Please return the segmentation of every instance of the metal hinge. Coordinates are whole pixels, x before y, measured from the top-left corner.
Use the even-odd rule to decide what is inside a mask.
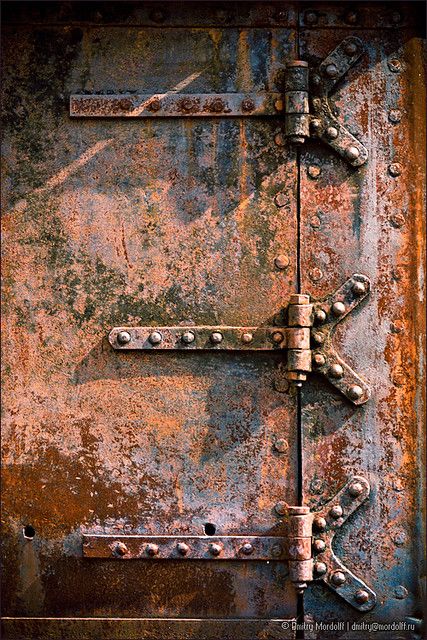
[[[286,354],[286,377],[294,386],[301,386],[312,369],[323,375],[344,395],[353,403],[357,405],[362,404],[370,398],[370,388],[335,351],[332,346],[332,335],[335,328],[370,292],[370,281],[365,275],[355,274],[341,287],[321,302],[310,302],[310,296],[303,294],[292,294],[284,313],[279,315],[285,319],[282,326],[249,326],[244,327],[228,326],[159,326],[114,327],[110,332],[109,341],[114,349],[120,351],[136,350],[153,351],[159,350],[208,351],[216,350],[235,351],[255,351],[278,352]]]

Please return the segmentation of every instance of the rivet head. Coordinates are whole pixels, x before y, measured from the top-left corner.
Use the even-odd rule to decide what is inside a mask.
[[[354,146],[349,146],[345,151],[345,155],[348,160],[353,161],[357,159],[360,155],[360,152],[358,148]]]
[[[391,72],[396,73],[400,72],[402,68],[402,65],[399,59],[395,58],[392,58],[388,60],[388,67]]]
[[[189,546],[186,544],[182,542],[181,542],[177,544],[177,550],[179,554],[183,556],[187,555],[190,550]]]
[[[401,111],[397,109],[392,109],[394,110],[390,110],[388,117],[389,121],[393,124],[396,124],[400,122],[402,118],[402,113]]]
[[[312,84],[313,84],[316,86],[320,85],[321,81],[321,77],[317,74],[315,74],[311,79]],[[313,99],[313,104],[315,104],[314,100]],[[320,100],[319,103],[320,105]],[[316,104],[317,106],[317,103]]]
[[[128,552],[127,546],[122,542],[117,542],[114,548],[114,551],[117,555],[122,556],[126,555]]]
[[[335,363],[330,366],[329,370],[329,374],[332,378],[339,379],[343,377],[344,373],[343,367],[340,365],[336,363]]]
[[[326,545],[325,541],[319,538],[320,539],[315,539],[313,542],[313,548],[314,552],[319,553],[321,553],[326,549]]]
[[[314,570],[317,575],[324,575],[327,571],[327,567],[325,563],[321,562],[315,562],[314,565]]]
[[[320,516],[316,516],[313,521],[313,524],[316,529],[320,531],[325,530],[326,528],[326,523],[327,525],[325,518],[324,518]]]
[[[355,43],[353,42],[348,42],[345,46],[344,50],[347,55],[354,55],[357,51],[357,47]]]
[[[327,316],[326,312],[322,309],[316,309],[314,313],[314,318],[316,322],[316,323],[321,324],[325,322],[327,317]]]
[[[148,339],[149,339],[149,341],[152,345],[156,345],[161,343],[163,338],[162,337],[161,333],[157,331],[155,331],[151,333]]]
[[[343,514],[343,510],[341,506],[339,505],[335,505],[329,510],[329,514],[332,518],[336,519],[341,518]]]
[[[211,543],[209,546],[209,551],[211,555],[215,556],[219,556],[222,551],[222,547],[218,544],[214,543]]]
[[[317,24],[318,20],[318,16],[315,12],[311,11],[306,11],[304,15],[304,22],[309,25],[313,25]]]
[[[184,332],[181,338],[182,342],[183,342],[186,344],[190,344],[195,341],[195,336],[194,332],[190,331],[185,331],[187,332]]]
[[[286,144],[286,140],[285,136],[281,133],[275,134],[274,141],[277,146],[285,146]]]
[[[275,507],[274,508],[277,514],[280,515],[286,515],[288,511],[288,506],[286,502],[280,501],[275,505]]]
[[[214,333],[213,331],[210,337],[210,341],[214,344],[218,344],[222,342],[223,338],[223,336],[221,332],[215,331]]]
[[[283,111],[284,107],[284,104],[282,99],[278,99],[274,102],[274,106],[276,110],[276,111],[280,112]]]
[[[283,341],[284,337],[284,336],[282,332],[277,331],[272,334],[271,338],[274,343],[279,344]]]
[[[164,21],[165,19],[165,15],[161,10],[157,9],[150,13],[150,18],[153,22],[160,23]]]
[[[124,331],[120,331],[117,335],[117,342],[122,345],[127,344],[131,341],[131,336],[128,332]]]
[[[360,589],[355,593],[354,597],[355,601],[359,604],[363,604],[368,602],[369,600],[369,594],[366,590]]]
[[[251,343],[253,340],[253,334],[248,332],[243,334],[242,333],[241,339],[242,343],[247,344]]]
[[[349,398],[353,400],[357,400],[361,398],[363,395],[363,389],[358,385],[352,385],[348,390],[348,394]]]
[[[254,110],[255,106],[255,103],[250,99],[244,99],[241,104],[243,112],[248,113]]]
[[[310,123],[310,128],[311,132],[315,134],[319,134],[321,130],[322,126],[322,124],[321,120],[317,118],[313,118]]]
[[[273,557],[278,557],[283,553],[283,549],[281,545],[277,543],[271,546],[271,553]]]
[[[274,445],[274,449],[279,452],[283,453],[287,451],[289,447],[287,440],[283,438],[280,438],[275,441]]]
[[[390,176],[395,177],[399,176],[401,174],[402,170],[400,163],[393,163],[389,165],[388,170]]]
[[[337,302],[332,305],[332,312],[334,316],[339,317],[343,315],[345,313],[346,309],[345,305],[341,302]]]
[[[400,213],[395,213],[390,216],[390,222],[394,228],[400,228],[405,224],[406,220],[404,215]]]
[[[316,282],[322,279],[323,277],[323,272],[318,267],[314,267],[316,268],[311,269],[308,274],[310,278],[313,282]]]
[[[161,106],[160,100],[156,98],[149,102],[149,104],[147,104],[146,109],[152,112],[156,112],[160,110]]]
[[[317,367],[320,367],[325,365],[326,361],[326,359],[324,355],[320,353],[314,353],[312,359],[313,364]]]
[[[334,585],[339,586],[340,586],[346,582],[346,577],[344,573],[340,571],[337,571],[333,573],[331,577],[331,581]]]
[[[349,485],[348,490],[349,494],[353,497],[358,497],[362,493],[364,488],[362,484],[359,482],[354,482]]]
[[[357,12],[353,11],[348,11],[345,16],[345,22],[349,24],[356,24],[358,20],[358,16]]]
[[[253,545],[249,543],[244,543],[241,548],[241,552],[245,555],[250,555],[252,554],[254,550]]]
[[[337,138],[338,136],[338,131],[336,127],[332,127],[332,126],[327,128],[325,133],[326,137],[330,140],[333,140]]]
[[[323,344],[325,340],[325,336],[323,333],[319,332],[313,332],[311,336],[312,340],[315,344],[319,345]]]
[[[335,64],[328,64],[325,69],[325,73],[328,77],[333,78],[337,77],[338,73],[338,69]]]
[[[366,284],[360,281],[356,281],[352,286],[352,292],[357,296],[363,295],[366,291]]]
[[[310,165],[307,169],[307,173],[310,178],[313,179],[318,179],[321,174],[321,169],[319,166],[315,165]]]
[[[399,585],[395,587],[394,594],[397,599],[405,599],[408,595],[408,591],[403,585]]]
[[[402,21],[402,17],[401,13],[397,11],[393,11],[391,14],[390,19],[393,24],[398,24]]]
[[[275,258],[274,263],[277,268],[281,270],[285,269],[289,266],[290,262],[290,260],[288,256],[284,254],[281,254]]]
[[[158,555],[159,551],[159,546],[153,543],[151,543],[147,545],[146,550],[147,555],[152,556],[152,557]]]

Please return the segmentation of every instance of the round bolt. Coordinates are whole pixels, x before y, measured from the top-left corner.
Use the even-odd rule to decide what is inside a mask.
[[[357,51],[357,47],[355,43],[353,42],[348,42],[345,46],[344,50],[346,54],[350,56],[354,55]]]
[[[210,337],[210,341],[214,344],[218,344],[222,342],[223,338],[223,335],[219,332],[215,331],[217,332],[213,332]]]
[[[149,341],[152,345],[156,345],[161,343],[163,338],[162,337],[161,333],[157,331],[155,331],[151,333],[148,339],[149,339]]]
[[[278,515],[286,515],[288,511],[288,506],[286,502],[280,501],[275,506],[275,510]]]
[[[275,205],[279,208],[283,207],[284,206],[288,203],[288,197],[285,192],[280,192],[275,195],[274,199]]]
[[[359,482],[353,482],[348,488],[348,490],[349,494],[353,497],[358,497],[362,493],[364,488],[362,484]]]
[[[131,336],[128,332],[124,331],[120,331],[117,335],[117,342],[122,345],[127,344],[131,341]]]
[[[321,324],[326,321],[327,316],[326,312],[322,309],[316,309],[314,313],[314,318],[316,322],[316,323]]]
[[[275,258],[274,263],[277,268],[282,270],[287,268],[290,264],[290,260],[288,256],[284,254],[281,254]]]
[[[310,178],[313,179],[318,179],[321,174],[321,168],[318,166],[314,165],[310,165],[307,169],[307,173]]]
[[[286,144],[286,140],[285,136],[281,133],[275,134],[274,141],[277,146],[285,146]]]
[[[277,99],[274,104],[275,109],[279,112],[283,111],[284,107],[284,104],[282,99]]]
[[[345,16],[345,22],[349,24],[356,24],[358,20],[358,16],[357,12],[353,11],[348,11]]]
[[[327,567],[325,563],[321,562],[317,562],[315,563],[314,564],[314,570],[317,575],[324,575],[327,571]]]
[[[368,602],[369,600],[369,594],[367,591],[360,589],[355,593],[354,597],[355,601],[359,604],[364,604]]]
[[[402,168],[400,164],[398,163],[393,163],[389,165],[388,170],[390,176],[395,177],[399,176],[401,174],[402,170]]]
[[[190,550],[189,546],[186,544],[182,542],[181,542],[177,544],[177,550],[179,554],[183,556],[187,555]]]
[[[332,312],[334,316],[339,317],[343,315],[345,313],[346,309],[345,305],[341,302],[337,302],[332,305]]]
[[[325,69],[325,73],[328,77],[333,78],[337,77],[338,73],[338,69],[335,64],[328,64]]]
[[[360,281],[356,281],[353,285],[352,288],[352,292],[357,296],[363,295],[366,291],[366,284]]]
[[[396,124],[400,122],[402,118],[402,113],[399,109],[394,109],[389,112],[388,118],[391,123]]]
[[[284,337],[283,333],[278,331],[277,331],[273,333],[271,337],[273,342],[277,344],[281,343],[283,341]]]
[[[352,161],[356,160],[359,156],[360,152],[358,148],[354,146],[350,146],[346,149],[345,154],[348,160]]]
[[[346,577],[344,573],[340,571],[337,571],[333,573],[331,577],[331,581],[334,585],[339,586],[343,585],[346,581]]]
[[[194,332],[190,331],[185,331],[187,332],[184,332],[181,338],[182,342],[183,342],[186,344],[190,344],[195,341],[195,336]]]
[[[406,220],[404,215],[400,213],[397,213],[390,216],[390,222],[394,228],[400,228],[404,225]]]
[[[241,338],[241,340],[244,344],[248,344],[252,342],[253,340],[253,334],[251,333],[244,333]]]
[[[318,20],[318,15],[313,11],[306,11],[304,15],[304,22],[308,25],[313,25],[317,24]]]
[[[128,554],[128,550],[126,546],[123,542],[117,542],[117,543],[115,546],[114,551],[117,555],[122,556],[124,556],[127,552]]]
[[[332,518],[337,519],[341,518],[343,514],[343,510],[341,506],[339,505],[335,505],[329,510],[329,514]]]
[[[332,378],[339,379],[343,377],[344,373],[342,366],[336,363],[330,366],[329,370],[329,374]]]
[[[314,353],[312,359],[313,364],[317,367],[320,367],[325,365],[326,363],[326,359],[324,355],[320,353]]]
[[[209,546],[209,552],[214,556],[219,556],[222,550],[222,548],[219,544],[213,543],[212,542]]]
[[[316,529],[320,531],[325,530],[326,528],[326,523],[327,525],[325,518],[324,518],[320,516],[316,516],[313,521],[313,524]]]
[[[405,599],[408,595],[408,591],[403,585],[399,585],[395,587],[394,593],[396,598],[399,599]]]
[[[313,342],[318,345],[320,345],[324,343],[325,339],[325,335],[322,333],[318,332],[314,332],[311,337],[312,337]]]
[[[326,550],[326,545],[325,541],[319,538],[320,539],[315,539],[313,542],[313,549],[315,553],[321,553]]]
[[[254,550],[253,545],[249,543],[245,543],[241,548],[241,552],[245,555],[250,555],[252,554]]]
[[[392,23],[396,25],[401,23],[402,21],[402,15],[397,11],[393,11],[391,14],[390,19]]]
[[[388,60],[388,67],[391,72],[396,73],[400,72],[402,68],[402,64],[401,64],[400,60],[396,59],[397,58],[393,58]]]
[[[321,221],[319,217],[317,216],[312,216],[310,220],[310,224],[313,229],[319,229],[321,225]]]
[[[154,556],[158,555],[159,551],[159,546],[153,543],[151,543],[147,545],[146,550],[147,555],[154,557]]]
[[[160,110],[161,106],[160,100],[158,99],[154,99],[147,105],[146,109],[152,112],[156,112]]]
[[[274,449],[279,452],[283,453],[287,451],[289,447],[289,445],[286,439],[280,438],[275,441],[274,445]]]
[[[159,23],[163,22],[165,19],[165,15],[162,11],[157,9],[157,10],[152,11],[150,15],[150,19],[154,22]]]
[[[352,385],[348,390],[348,394],[349,398],[353,400],[357,400],[361,398],[363,395],[363,389],[358,385]]]
[[[317,74],[315,74],[311,79],[312,84],[316,86],[320,85],[321,81],[321,77]],[[314,102],[317,99],[313,99],[313,105],[318,104]],[[320,107],[320,101],[318,101],[319,105]]]
[[[311,132],[317,135],[320,133],[322,126],[322,124],[320,120],[316,118],[315,118],[311,120],[310,124],[310,128]]]
[[[227,20],[229,17],[228,12],[224,9],[221,8],[216,11],[216,17],[218,21],[223,22],[227,21]]]
[[[323,277],[323,272],[318,268],[316,267],[311,270],[310,270],[308,275],[313,282],[316,282],[322,279]]]
[[[326,136],[329,140],[333,140],[337,138],[338,136],[338,130],[334,127],[328,127],[325,132]]]
[[[271,553],[273,557],[278,557],[282,554],[283,550],[281,545],[277,543],[271,547]]]
[[[242,110],[243,112],[248,113],[254,110],[255,106],[255,103],[250,99],[244,99],[241,104]]]

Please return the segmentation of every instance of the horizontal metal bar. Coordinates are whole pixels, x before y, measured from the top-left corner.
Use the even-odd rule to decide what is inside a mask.
[[[152,94],[142,94],[94,95],[76,94],[70,96],[70,117],[132,117],[136,118],[159,117],[211,117],[238,116],[242,117],[253,116],[279,116],[284,107],[281,94],[276,92],[205,94],[182,94],[171,92]]]
[[[212,350],[267,351],[279,351],[286,347],[288,329],[280,327],[241,327],[219,326],[174,326],[170,327],[114,327],[109,334],[109,342],[114,349],[121,350]]]
[[[83,556],[87,558],[107,558],[125,560],[135,559],[156,560],[272,560],[282,561],[288,559],[288,538],[273,536],[157,536],[131,535],[96,535],[84,534],[83,539]],[[307,543],[311,550],[311,538],[307,538]]]

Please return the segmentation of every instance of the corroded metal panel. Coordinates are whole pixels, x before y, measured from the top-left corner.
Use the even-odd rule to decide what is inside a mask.
[[[377,606],[363,616],[363,622],[404,622],[406,616],[420,617],[421,527],[419,512],[422,501],[420,494],[423,401],[421,396],[423,320],[419,310],[423,295],[422,279],[424,140],[424,90],[420,33],[404,27],[417,20],[417,3],[402,5],[395,2],[376,29],[366,29],[366,4],[353,12],[346,28],[341,27],[336,5],[315,5],[315,17],[302,19],[300,57],[315,65],[346,37],[355,34],[363,41],[365,52],[330,99],[337,116],[368,149],[368,161],[360,168],[352,169],[328,147],[310,141],[301,154],[301,266],[303,290],[320,299],[356,270],[371,279],[371,294],[337,330],[332,343],[371,387],[371,399],[356,409],[314,375],[302,391],[304,500],[314,507],[324,505],[349,476],[360,473],[369,479],[372,490],[369,498],[335,539],[335,551],[377,594]],[[313,585],[306,597],[306,611],[321,621],[361,621],[360,616],[321,585]],[[343,638],[373,637],[378,638],[410,637],[410,632],[377,631],[348,626],[337,635]]]
[[[251,7],[243,21],[248,27],[224,26],[218,5],[198,6],[190,22],[161,29],[127,21],[136,5],[114,3],[114,24],[91,23],[94,4],[73,20],[73,4],[16,3],[5,27],[4,176],[4,332],[5,402],[3,475],[4,563],[3,611],[6,616],[56,618],[119,617],[206,618],[204,637],[227,637],[209,618],[286,619],[296,616],[296,599],[285,563],[266,560],[249,562],[181,561],[150,563],[83,558],[82,534],[138,535],[282,535],[285,518],[274,509],[276,502],[297,504],[297,460],[296,397],[281,393],[272,384],[283,355],[279,353],[150,353],[114,351],[106,338],[112,326],[183,325],[273,326],[282,306],[297,289],[296,151],[284,146],[279,118],[232,118],[70,119],[69,96],[88,92],[162,94],[170,91],[209,94],[278,91],[284,62],[294,56],[295,32],[287,17],[262,19],[256,29]],[[201,637],[183,622],[179,632],[164,622],[151,637]],[[255,626],[230,623],[235,638],[253,638]],[[62,633],[63,624],[49,622],[42,633]],[[168,6],[168,15],[184,15],[182,3]],[[29,629],[9,621],[7,629]],[[258,624],[258,637],[271,637]],[[119,622],[108,637],[119,637]],[[150,635],[142,623],[141,637]]]

